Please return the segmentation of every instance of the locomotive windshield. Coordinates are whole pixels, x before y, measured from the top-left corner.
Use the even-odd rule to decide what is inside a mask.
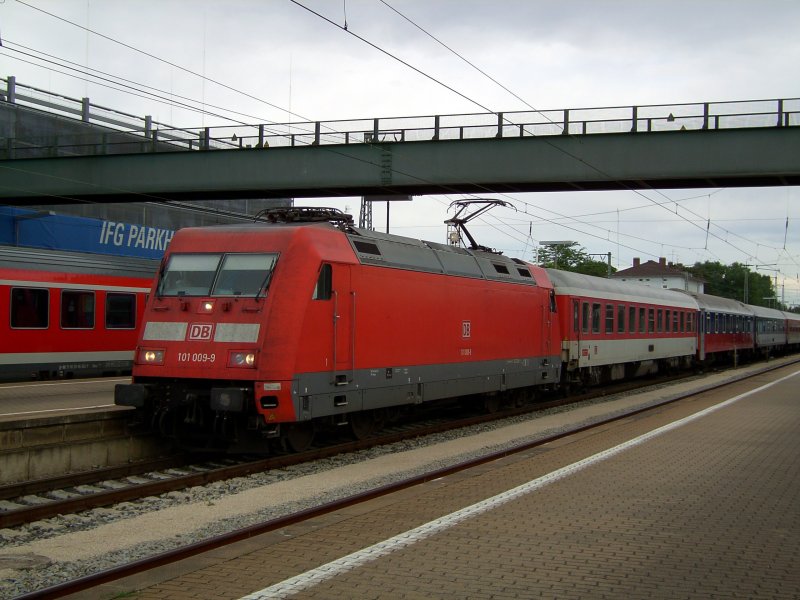
[[[255,297],[265,288],[268,283],[277,258],[276,254],[176,254],[171,255],[168,263],[160,278],[158,289],[158,296],[236,296]]]

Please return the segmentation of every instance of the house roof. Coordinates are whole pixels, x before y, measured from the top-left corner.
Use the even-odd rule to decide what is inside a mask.
[[[688,278],[693,281],[702,282],[703,280],[692,275],[686,271],[677,268],[671,265],[666,263],[666,259],[662,258],[657,262],[652,260],[640,263],[638,259],[634,259],[634,266],[623,270],[618,271],[611,276],[613,278],[664,278],[673,277]]]

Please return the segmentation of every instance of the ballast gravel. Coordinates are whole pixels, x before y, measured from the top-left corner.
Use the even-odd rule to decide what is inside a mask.
[[[641,407],[651,406],[698,388],[707,388],[729,379],[740,378],[758,366],[651,388],[647,391],[611,396],[538,413],[407,441],[286,468],[218,482],[72,515],[66,515],[0,531],[0,599],[8,599],[193,543],[200,540],[313,507],[387,484],[556,434],[581,425],[587,425]]]

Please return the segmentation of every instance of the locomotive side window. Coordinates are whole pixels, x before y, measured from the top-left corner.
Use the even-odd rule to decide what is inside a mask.
[[[49,323],[48,315],[49,303],[49,290],[40,288],[11,288],[11,328],[47,328]]]
[[[61,295],[61,318],[60,316],[61,327],[65,329],[90,329],[94,327],[95,317],[95,297],[94,292],[84,291],[68,291],[64,290]]]
[[[107,293],[105,305],[105,325],[107,329],[134,329],[136,324],[136,297],[134,294],[122,293]]]
[[[274,254],[226,254],[223,258],[222,263],[211,293],[212,296],[239,296],[252,297],[256,296],[267,286],[278,256]]]
[[[322,265],[314,291],[312,298],[314,300],[329,300],[332,296],[332,269],[331,265],[326,263]]]

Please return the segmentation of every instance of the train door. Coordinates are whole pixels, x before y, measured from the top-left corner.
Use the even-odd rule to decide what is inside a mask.
[[[334,381],[336,385],[344,385],[352,381],[354,365],[353,363],[355,295],[352,289],[350,267],[346,265],[333,265],[332,291],[334,303],[333,327],[334,361]]]
[[[697,326],[698,344],[698,360],[704,361],[706,357],[706,333],[707,329],[706,320],[706,309],[701,309],[699,313]]]

